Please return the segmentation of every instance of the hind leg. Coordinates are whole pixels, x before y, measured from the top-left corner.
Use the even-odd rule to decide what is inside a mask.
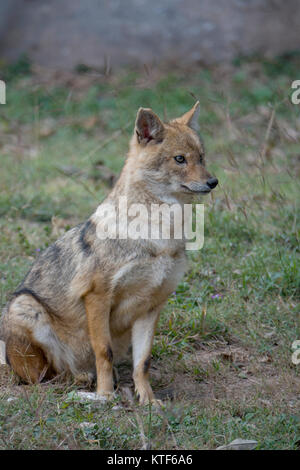
[[[45,348],[36,340],[35,333],[46,326],[47,322],[47,315],[41,304],[29,295],[21,295],[12,301],[4,317],[3,322],[6,344],[6,353],[8,362],[12,368],[21,379],[28,383],[37,383],[45,378],[50,380],[55,374],[55,370]]]

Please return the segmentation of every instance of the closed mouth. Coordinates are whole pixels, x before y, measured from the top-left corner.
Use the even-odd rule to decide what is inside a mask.
[[[181,184],[182,187],[186,190],[187,190],[192,193],[199,194],[206,194],[210,193],[211,189],[206,185],[204,185],[197,189],[198,188],[192,188],[187,186],[183,184]]]

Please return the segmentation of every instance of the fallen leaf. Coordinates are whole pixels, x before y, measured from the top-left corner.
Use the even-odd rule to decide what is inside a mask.
[[[258,443],[257,441],[253,440],[245,440],[238,438],[233,441],[227,445],[217,447],[216,451],[217,450],[252,450],[256,448]]]

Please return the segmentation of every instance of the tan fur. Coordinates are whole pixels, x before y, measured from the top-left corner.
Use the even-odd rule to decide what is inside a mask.
[[[113,390],[112,369],[114,360],[125,354],[132,343],[135,388],[142,404],[154,399],[148,376],[154,333],[160,312],[169,295],[174,291],[184,272],[186,264],[185,241],[172,238],[168,240],[100,240],[96,233],[97,224],[101,223],[97,210],[86,223],[72,229],[45,251],[37,260],[7,307],[3,319],[3,336],[7,343],[7,355],[13,369],[25,380],[36,382],[55,373],[69,372],[75,376],[97,374],[97,394],[111,397]],[[195,131],[199,106],[197,102],[194,108],[179,118],[165,125],[149,108],[139,110],[128,156],[120,177],[114,188],[105,201],[117,207],[120,196],[127,197],[128,205],[139,202],[150,208],[151,203],[166,204],[191,202],[197,193],[209,191],[206,181],[212,177],[205,168],[203,144]],[[181,155],[185,156],[185,164],[178,164],[174,158]]]
[[[42,349],[37,346],[33,341],[30,342],[29,336],[25,337],[11,336],[8,339],[6,346],[6,353],[9,358],[10,364],[13,369],[22,380],[27,383],[36,383],[40,382],[44,379],[50,379],[54,377],[55,373],[47,361]]]

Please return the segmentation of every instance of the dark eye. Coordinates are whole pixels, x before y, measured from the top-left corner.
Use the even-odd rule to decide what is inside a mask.
[[[180,155],[179,156],[175,156],[174,158],[175,160],[178,164],[182,164],[186,162],[186,160],[184,156]]]

